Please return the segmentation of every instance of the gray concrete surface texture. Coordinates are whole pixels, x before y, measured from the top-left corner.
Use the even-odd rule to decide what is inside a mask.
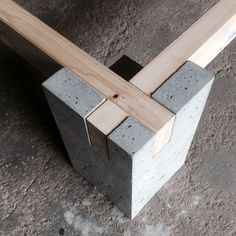
[[[45,79],[5,47],[1,45],[0,64],[0,164],[0,235],[106,235],[136,235],[140,236],[147,235],[203,235],[232,236],[236,235],[236,103],[236,41],[234,40],[207,68],[217,76],[214,84],[196,134],[184,165],[178,172],[152,199],[133,222],[129,220],[101,194],[73,170],[58,134],[52,126],[53,122],[39,105],[35,90],[28,90],[27,86],[32,79]],[[114,63],[121,55],[126,54],[144,66],[147,63],[176,38],[192,23],[212,6],[218,0],[159,0],[146,0],[122,1],[98,0],[94,1],[54,0],[31,1],[20,0],[16,1],[108,66]]]
[[[170,143],[159,153],[154,152],[155,143],[159,140],[153,132],[131,117],[128,118],[109,135],[107,141],[109,159],[100,155],[100,153],[94,150],[89,141],[87,129],[87,116],[102,103],[105,99],[82,81],[75,75],[67,70],[63,69],[44,82],[43,86],[50,106],[66,147],[72,163],[75,169],[90,183],[96,186],[98,190],[107,195],[128,217],[133,219],[145,205],[153,196],[183,165],[211,88],[213,80],[213,75],[207,72],[192,62],[188,62],[154,93],[152,97],[158,102],[176,114],[176,119]]]

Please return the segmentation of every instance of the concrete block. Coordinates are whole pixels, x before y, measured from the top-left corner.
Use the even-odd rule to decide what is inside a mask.
[[[213,80],[213,75],[193,63],[189,62],[184,65],[157,90],[151,97],[176,114],[176,119],[171,140],[159,153],[155,154],[155,146],[158,139],[155,134],[146,127],[130,116],[114,130],[107,138],[108,151],[110,159],[103,158],[100,153],[93,149],[87,140],[86,126],[83,121],[89,111],[104,101],[102,97],[86,85],[78,78],[74,75],[70,73],[70,82],[72,85],[69,89],[64,81],[69,72],[64,70],[59,72],[43,84],[47,98],[64,141],[71,160],[74,167],[86,180],[96,186],[98,190],[105,194],[130,218],[134,218],[138,213],[152,197],[181,167],[184,163],[195,132],[207,99]],[[84,94],[80,98],[81,105],[87,108],[79,108],[80,104],[76,108],[74,97],[79,93]],[[94,92],[84,98],[85,94],[81,90],[88,89]],[[81,82],[85,87],[77,88]],[[93,99],[92,105],[87,106],[87,101],[90,104]]]

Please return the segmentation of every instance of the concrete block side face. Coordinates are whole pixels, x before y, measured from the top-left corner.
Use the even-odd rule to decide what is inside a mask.
[[[76,146],[83,146],[88,143],[87,133],[83,117],[80,116],[66,104],[61,100],[49,91],[46,89],[44,89],[45,94],[51,110],[64,143],[66,147],[68,153],[70,157],[73,153]],[[76,137],[75,139],[75,134],[76,134],[80,137],[79,141]],[[71,158],[72,163],[73,165],[73,161]]]
[[[152,96],[154,99],[169,109],[173,112],[176,113],[193,97],[214,77],[211,73],[190,61],[186,63],[157,90]]]
[[[113,163],[121,169],[123,169],[123,172],[119,174],[127,176],[126,179],[130,178],[129,187],[129,203],[118,207],[125,212],[128,217],[132,218],[133,206],[132,200],[133,196],[133,178],[134,167],[133,162],[137,155],[143,156],[143,159],[151,159],[154,153],[155,135],[153,132],[133,118],[129,117],[123,121],[121,125],[116,128],[108,137],[108,148],[110,159]],[[121,161],[121,160],[130,162],[128,168]],[[128,208],[129,213],[130,214],[126,213]],[[120,179],[122,180],[122,175]]]
[[[131,208],[132,192],[132,158],[123,150],[118,148],[116,143],[108,139],[108,147],[110,158],[111,156],[109,163],[110,163],[112,167],[112,172],[114,169],[114,173],[111,173],[111,178],[117,178],[113,182],[119,181],[118,182],[116,187],[123,184],[122,188],[117,188],[115,198],[118,198],[116,202],[117,202],[116,206],[122,211],[126,214],[127,217],[131,218],[131,214],[132,210]],[[113,174],[116,173],[115,175]]]
[[[133,166],[133,183],[132,200],[133,206],[132,217],[135,217],[137,214],[148,202],[183,165],[184,163],[193,139],[196,130],[209,93],[212,85],[213,80],[212,80],[193,97],[177,114],[171,140],[152,160],[152,162],[138,158],[134,159]],[[144,160],[146,164],[143,165]]]
[[[137,153],[133,159],[132,188],[132,218],[136,216],[138,213],[159,189],[179,170],[184,163],[198,124],[208,96],[213,82],[213,75],[204,71],[199,75],[203,75],[206,77],[201,79],[201,86],[199,86],[200,77],[197,82],[196,79],[190,80],[192,84],[188,86],[193,89],[192,93],[185,89],[180,92],[184,94],[179,94],[179,92],[171,81],[171,80],[175,81],[175,75],[171,77],[168,81],[173,87],[166,86],[165,84],[161,87],[153,94],[153,98],[158,102],[161,102],[157,99],[161,98],[171,96],[176,98],[174,102],[169,100],[163,101],[164,105],[173,111],[177,111],[175,123],[173,128],[171,140],[154,158],[147,158],[147,156]],[[185,87],[188,77],[182,75],[183,85]],[[197,77],[199,76],[187,74],[191,78]],[[177,71],[179,83],[181,86],[181,80]],[[193,71],[194,65],[191,63],[190,65]],[[189,64],[188,66],[188,71],[189,73]]]
[[[71,78],[70,82],[73,86],[69,88],[63,82],[67,77],[64,78],[65,74],[65,70],[62,70],[43,84],[44,90],[49,104],[64,142],[73,166],[76,171],[90,183],[96,186],[99,191],[104,194],[126,213],[130,218],[131,212],[130,208],[131,202],[131,177],[132,167],[130,159],[123,159],[118,156],[117,158],[110,160],[105,159],[91,147],[88,141],[86,126],[84,120],[87,112],[99,103],[101,99],[96,100],[91,104],[91,99],[88,106],[82,109],[79,107],[81,103],[86,105],[86,101],[82,99],[87,98],[89,94],[81,96],[77,93],[80,88],[77,88],[78,82],[78,78]],[[69,92],[74,88],[76,89],[71,93],[81,98],[75,105],[73,98],[70,99],[64,95]],[[55,80],[55,86],[54,83],[54,78]]]

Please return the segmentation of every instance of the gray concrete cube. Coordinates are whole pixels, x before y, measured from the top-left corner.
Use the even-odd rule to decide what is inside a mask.
[[[93,90],[77,77],[71,74],[70,81],[72,85],[69,90],[63,82],[65,79],[65,70],[60,71],[43,84],[47,98],[64,141],[68,152],[74,167],[87,181],[95,185],[101,192],[105,194],[130,218],[134,218],[138,213],[152,197],[181,167],[184,163],[199,121],[212,85],[214,77],[212,74],[191,62],[187,62],[156,91],[151,97],[176,114],[176,118],[170,142],[162,149],[159,153],[155,154],[155,145],[158,139],[155,134],[146,127],[130,116],[118,126],[107,138],[108,150],[110,159],[105,159],[96,151],[92,148],[87,140],[86,126],[83,122],[87,114],[84,110],[89,112],[104,101],[103,97]],[[85,97],[78,94],[84,93],[84,89],[90,89],[92,92]],[[74,96],[81,96],[76,109],[74,102]],[[64,94],[66,90],[66,94],[71,94],[70,98]],[[78,108],[85,105],[86,109]],[[77,86],[82,86],[80,90]],[[71,72],[66,71],[66,74]]]

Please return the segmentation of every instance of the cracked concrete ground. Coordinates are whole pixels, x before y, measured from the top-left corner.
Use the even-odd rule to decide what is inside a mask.
[[[236,232],[236,43],[235,39],[207,68],[217,76],[215,82],[185,165],[153,198],[134,221],[130,221],[90,185],[73,171],[62,143],[45,104],[40,95],[39,82],[46,79],[2,44],[0,50],[0,198],[0,235],[48,236],[55,235],[72,235],[143,236],[202,235],[235,236]],[[84,1],[66,0],[16,0],[20,4],[102,62],[109,66],[125,53],[144,66],[178,36],[218,0],[136,0],[132,1],[90,0]]]

